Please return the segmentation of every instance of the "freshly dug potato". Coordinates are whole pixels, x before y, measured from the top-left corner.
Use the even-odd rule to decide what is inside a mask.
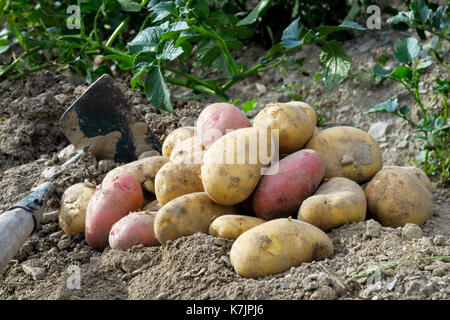
[[[314,195],[304,200],[298,213],[298,219],[316,226],[322,230],[326,231],[348,223],[364,221],[366,216],[366,212],[367,206],[364,191],[357,183],[350,179],[339,177],[334,177],[320,185]]]
[[[268,105],[255,116],[253,123],[253,127],[263,129],[278,130],[279,138],[279,153],[292,153],[301,149],[313,135],[315,128],[315,124],[305,111],[295,106],[277,103],[275,104]]]
[[[305,148],[315,150],[321,155],[325,162],[326,169],[325,174],[325,178],[340,177],[344,177],[355,181],[359,183],[370,180],[382,167],[382,161],[381,150],[374,138],[368,133],[356,128],[347,126],[338,126],[323,130],[318,134],[310,139]]]
[[[332,257],[334,251],[334,247],[329,237],[320,229],[310,224],[295,219],[285,218],[281,218],[264,223],[245,232],[233,243],[230,253],[230,260],[236,272],[241,276],[247,278],[258,278],[281,273],[293,267],[298,266],[304,262],[310,262],[314,260],[321,260]]]
[[[280,218],[285,218],[295,215],[303,201],[314,193],[323,178],[325,170],[324,162],[319,154],[313,150],[303,149],[289,155],[270,167],[266,174],[261,179],[252,196],[253,208],[256,216],[265,220],[270,220]]]
[[[84,183],[77,183],[66,189],[62,197],[59,213],[59,226],[67,235],[74,235],[80,233],[84,233],[85,229],[86,211],[89,201],[95,191],[94,187],[89,186]]]
[[[241,215],[231,214],[229,215],[223,215],[215,219],[211,224],[209,228],[209,234],[213,236],[230,239],[236,240],[241,234],[250,229],[267,221],[259,218],[249,216]]]
[[[109,243],[112,249],[128,249],[136,245],[141,244],[146,247],[155,246],[159,246],[160,244],[156,238],[154,232],[154,223],[156,214],[148,214],[144,212],[133,212],[122,218],[113,225],[109,234]]]
[[[156,200],[153,200],[153,201],[147,204],[142,207],[142,211],[157,211],[162,207],[160,203]]]
[[[103,249],[107,246],[110,229],[118,220],[132,212],[137,211],[142,207],[143,201],[143,192],[139,181],[132,175],[125,173],[121,173],[113,178],[105,180],[101,185],[97,186],[96,190],[90,200],[86,212],[85,236],[88,244],[95,248]]]
[[[126,164],[116,168],[108,172],[103,181],[104,182],[108,179],[113,178],[122,173],[126,173],[133,176],[142,184],[142,188],[153,194],[155,193],[154,184],[154,180],[157,173],[161,167],[169,161],[169,158],[164,156],[154,156],[140,159]]]
[[[415,167],[410,167],[390,166],[386,166],[382,168],[385,169],[394,168],[401,168],[405,170],[408,170],[420,179],[425,185],[430,192],[432,190],[432,186],[431,182],[426,174],[422,169]]]
[[[174,163],[187,164],[201,164],[203,157],[205,148],[202,143],[200,137],[196,136],[192,137],[180,142],[176,145],[172,151],[170,158],[170,162]]]
[[[214,103],[207,106],[200,114],[197,121],[196,128],[197,135],[201,138],[203,145],[207,148],[215,141],[227,133],[227,130],[233,130],[251,126],[250,122],[243,112],[232,104],[224,103]]]
[[[168,162],[158,172],[155,179],[155,194],[158,201],[161,205],[165,205],[168,202],[180,196],[191,193],[204,191],[202,181],[200,176],[201,164],[183,164]]]
[[[303,111],[307,114],[315,126],[317,122],[317,115],[314,109],[308,104],[304,102],[298,101],[289,101],[291,102],[284,103],[280,103],[278,104],[292,106],[300,108]]]
[[[394,227],[402,227],[407,223],[413,223],[420,226],[433,215],[434,209],[434,203],[432,194],[421,178],[416,175],[416,171],[410,168],[396,167],[386,167],[377,172],[377,173],[364,188],[367,201],[367,206],[368,210],[383,226]]]
[[[259,130],[255,128],[242,128],[229,133],[218,140],[205,152],[201,169],[201,176],[205,192],[217,203],[223,205],[232,205],[237,204],[243,201],[251,195],[261,177],[261,170],[265,164],[270,162],[271,150],[271,136],[270,132],[264,129]]]
[[[176,129],[169,134],[165,139],[163,143],[162,150],[162,155],[168,157],[170,157],[172,151],[176,144],[189,138],[193,137],[195,134],[195,127],[193,126],[187,126],[185,127],[181,127]]]
[[[187,194],[170,201],[159,210],[156,216],[155,223],[155,234],[160,243],[164,244],[169,240],[174,240],[184,236],[188,236],[198,232],[207,233],[212,219],[221,215],[237,213],[233,206],[222,206],[214,203],[206,193],[202,192]]]

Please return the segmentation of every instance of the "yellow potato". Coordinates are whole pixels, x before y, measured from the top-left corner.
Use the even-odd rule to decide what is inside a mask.
[[[143,188],[149,192],[153,193],[155,192],[154,181],[156,175],[160,168],[169,161],[169,158],[164,156],[153,156],[140,159],[126,164],[109,171],[103,180],[104,181],[107,179],[112,178],[122,173],[127,173],[135,177],[141,184]]]
[[[163,205],[172,200],[180,196],[191,193],[204,191],[203,185],[200,176],[200,172],[201,164],[183,164],[168,162],[157,173],[155,180],[155,194],[158,201],[161,205]]]
[[[174,163],[193,164],[201,164],[205,148],[202,143],[200,138],[198,136],[194,136],[187,139],[176,144],[174,148],[171,153],[170,161]]]
[[[271,137],[270,132],[264,129],[260,130],[251,127],[238,129],[223,136],[211,145],[209,149],[204,153],[203,162],[201,169],[202,182],[206,193],[217,203],[223,205],[233,205],[241,202],[248,198],[255,188],[259,181],[261,176],[261,169],[270,163],[271,147]]]
[[[318,134],[311,138],[304,149],[312,149],[317,151],[321,156],[325,162],[326,167],[325,178],[340,177],[344,177],[355,181],[359,183],[370,180],[382,167],[382,161],[381,150],[374,138],[368,133],[354,127],[342,126],[338,126],[323,130]]]
[[[284,103],[280,103],[278,104],[292,106],[300,108],[303,111],[308,115],[314,125],[316,125],[317,121],[317,116],[315,110],[308,104],[304,102],[298,101],[289,101],[291,102]]]
[[[242,215],[224,215],[215,219],[211,224],[209,228],[209,234],[218,237],[236,240],[241,234],[250,229],[267,221],[256,217]]]
[[[164,141],[162,148],[162,155],[168,157],[170,157],[171,153],[173,149],[178,143],[187,139],[194,136],[195,134],[195,127],[191,126],[186,126],[188,127],[181,127],[176,129],[169,134]]]
[[[433,190],[432,189],[432,185],[430,180],[426,174],[422,169],[415,167],[410,167],[390,166],[386,166],[382,168],[384,169],[393,168],[401,168],[405,170],[408,170],[415,175],[423,182],[429,191]]]
[[[78,183],[66,189],[62,197],[59,213],[59,225],[64,232],[69,235],[74,235],[80,233],[84,233],[85,229],[86,211],[89,201],[96,189],[83,183]]]
[[[313,135],[315,128],[315,122],[313,123],[309,115],[301,109],[295,106],[278,103],[268,105],[255,116],[253,123],[253,127],[256,128],[278,130],[279,138],[279,149],[280,153],[292,153],[301,149]]]
[[[434,209],[434,203],[432,194],[421,178],[417,176],[417,171],[410,168],[396,167],[387,167],[380,170],[365,187],[364,191],[366,196],[368,210],[383,226],[396,227],[402,227],[407,223],[414,223],[420,226],[433,215]]]
[[[321,185],[312,196],[303,201],[298,213],[298,219],[311,224],[325,231],[335,228],[348,223],[365,221],[367,205],[364,190],[355,182],[347,178],[335,177]]]
[[[288,270],[292,267],[298,266],[304,262],[310,262],[314,260],[322,260],[326,258],[330,258],[334,252],[334,247],[329,237],[320,229],[310,224],[295,219],[285,218],[281,218],[266,222],[243,233],[233,244],[230,253],[230,260],[236,272],[241,276],[247,278],[258,278],[280,273]]]
[[[164,245],[168,240],[173,240],[199,232],[208,233],[209,227],[214,217],[218,217],[222,215],[237,213],[235,208],[231,206],[222,206],[214,203],[206,193],[202,192],[187,194],[170,201],[159,210],[156,216],[154,226],[156,238]]]

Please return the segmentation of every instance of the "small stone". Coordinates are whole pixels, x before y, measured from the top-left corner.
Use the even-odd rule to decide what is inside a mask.
[[[224,255],[222,256],[221,256],[220,260],[224,262],[224,263],[227,268],[231,267],[231,265],[230,258],[228,256]]]
[[[369,51],[376,43],[376,40],[372,39],[368,41],[357,47],[358,51],[362,53]]]
[[[158,294],[155,298],[157,300],[166,300],[168,297],[168,293],[166,292],[162,292]]]
[[[58,210],[54,210],[56,211],[45,212],[42,217],[40,222],[42,223],[40,224],[47,224],[49,223],[58,221],[58,214],[59,214]]]
[[[208,268],[211,273],[215,273],[216,272],[220,269],[220,265],[214,262],[212,262],[210,263]]]
[[[50,233],[49,240],[54,241],[59,241],[61,237],[64,233],[63,231],[59,231],[55,232],[51,234]]]
[[[81,251],[72,255],[72,258],[79,261],[83,262],[88,260],[90,256],[90,255],[89,251]]]
[[[44,278],[46,273],[44,268],[27,266],[28,265],[22,264],[22,269],[25,273],[33,278],[33,280],[40,280]]]
[[[407,223],[402,229],[402,235],[403,239],[407,240],[418,239],[422,237],[422,230],[418,225],[411,223]]]
[[[149,150],[144,152],[139,155],[138,159],[141,159],[154,156],[161,156],[161,154],[156,150]]]
[[[257,93],[264,94],[267,92],[267,89],[265,85],[257,82],[256,84],[255,82],[256,88],[256,90],[259,92]]]
[[[376,123],[372,123],[369,129],[368,133],[374,137],[377,141],[381,140],[386,137],[387,130],[390,125],[390,123],[388,122],[374,122]]]
[[[71,244],[70,240],[66,239],[67,240],[62,240],[58,242],[57,246],[59,250],[64,250],[70,248]]]
[[[432,295],[435,290],[434,285],[432,282],[427,283],[424,287],[423,285],[423,288],[421,290],[421,291],[425,296],[429,296]]]
[[[33,244],[27,241],[27,243],[26,241],[22,247],[21,247],[20,251],[25,254],[28,255],[32,252],[34,247]]]
[[[387,290],[392,291],[394,288],[398,280],[397,278],[394,278],[394,280],[390,282],[387,286]]]
[[[58,164],[60,160],[58,156],[56,155],[55,154],[52,158],[52,163],[54,164]]]
[[[208,270],[205,268],[201,268],[197,274],[196,275],[197,277],[202,275]]]
[[[402,141],[397,144],[397,148],[402,149],[407,147],[408,145],[408,141]]]
[[[41,231],[45,234],[47,234],[53,232],[58,229],[58,224],[56,223],[50,223],[42,225]]]
[[[75,147],[74,145],[70,144],[59,152],[58,154],[58,158],[62,161],[64,162],[67,161],[74,156],[79,152]]]
[[[181,280],[187,280],[191,278],[191,276],[190,272],[187,272],[181,276]]]
[[[434,245],[438,246],[442,246],[445,245],[445,237],[441,235],[436,235],[433,239],[433,241]]]
[[[381,224],[380,224],[376,221],[372,219],[371,219],[367,221],[366,226],[366,234],[370,237],[375,237],[379,236],[380,233],[382,228]]]
[[[337,299],[337,295],[335,291],[330,287],[326,286],[323,286],[319,288],[311,295],[310,299],[313,300],[335,300]]]
[[[87,87],[82,85],[77,86],[74,90],[74,94],[78,96],[79,95],[81,95],[86,91]]]
[[[412,280],[414,281],[410,281],[405,284],[405,293],[409,296],[419,294],[424,286],[424,282],[420,280]]]

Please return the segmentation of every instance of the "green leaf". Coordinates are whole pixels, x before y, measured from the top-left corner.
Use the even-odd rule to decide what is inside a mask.
[[[429,18],[431,13],[431,9],[425,4],[425,1],[421,0],[415,0],[410,3],[410,8],[413,13],[415,22],[419,24],[425,24],[425,23]]]
[[[209,17],[210,13],[210,8],[208,4],[203,0],[197,0],[191,2],[191,7],[196,15],[200,18],[205,17]]]
[[[300,22],[300,18],[296,18],[283,32],[281,41],[285,48],[290,49],[309,42],[312,40],[313,35],[313,31],[307,28],[302,24]]]
[[[373,74],[376,76],[378,76],[384,78],[388,78],[392,73],[393,72],[382,68],[377,65],[375,65],[372,70]]]
[[[176,21],[178,22],[174,22],[168,25],[168,27],[164,29],[164,30],[161,34],[161,40],[163,40],[171,38],[177,33],[179,32],[188,30],[190,28],[188,24],[184,21]]]
[[[449,21],[449,19],[444,17],[446,8],[445,8],[441,6],[440,5],[432,17],[431,20],[431,26],[436,29],[441,30],[442,30],[448,27]]]
[[[170,113],[174,114],[173,107],[170,98],[170,91],[166,83],[159,66],[153,66],[148,70],[144,85],[144,89],[147,99],[156,107],[162,110],[168,111]]]
[[[399,109],[399,113],[404,116],[408,114],[410,110],[408,106],[403,106]]]
[[[314,29],[319,32],[320,36],[327,36],[327,35],[337,31],[346,30],[358,30],[362,31],[367,29],[361,26],[357,23],[353,21],[344,21],[343,23],[338,26],[321,26]]]
[[[157,26],[153,26],[145,29],[138,33],[132,41],[127,44],[130,52],[133,55],[141,51],[156,51],[161,37],[162,29]]]
[[[396,81],[400,82],[404,79],[408,80],[409,82],[412,78],[412,71],[409,67],[401,65],[394,70],[390,76],[390,78]]]
[[[417,39],[411,37],[404,40],[400,40],[395,43],[395,48],[394,57],[399,61],[403,63],[407,63],[411,61],[419,54],[420,50],[420,46]]]
[[[248,101],[244,103],[243,103],[241,107],[244,112],[247,112],[254,109],[255,108],[256,100],[257,99],[253,99],[249,101]]]
[[[128,12],[140,12],[141,10],[141,5],[131,0],[117,0],[121,7],[123,11]]]
[[[173,40],[171,39],[161,44],[159,52],[157,56],[158,59],[163,60],[174,60],[183,53],[183,49],[180,47],[176,47]]]
[[[351,66],[351,59],[343,50],[340,43],[335,40],[330,41],[326,41],[323,46],[319,56],[319,63],[323,68],[322,75],[324,82],[325,86],[331,91],[340,81],[346,77]]]
[[[177,10],[173,2],[174,1],[163,1],[165,2],[160,2],[150,8],[150,9],[153,13],[153,19],[152,21],[153,23],[164,20],[164,19],[173,14],[177,14]]]
[[[391,98],[387,100],[374,106],[366,112],[364,113],[368,114],[381,112],[396,113],[398,106],[398,100],[397,98],[393,99]]]
[[[261,0],[253,10],[243,19],[236,24],[236,26],[249,25],[254,23],[272,1],[270,0]]]
[[[437,78],[433,80],[439,85],[437,86],[433,86],[433,90],[440,91],[441,91],[444,93],[450,91],[450,79],[446,79],[442,80],[439,78]]]
[[[211,67],[212,70],[217,70],[225,73],[229,76],[232,76],[233,74],[232,70],[229,67],[229,65],[226,60],[224,55],[220,55],[212,62]]]
[[[157,55],[153,52],[145,52],[143,51],[136,55],[133,61],[132,68],[133,73],[134,75],[138,75],[142,74],[143,70],[152,66],[155,60],[156,56]]]
[[[210,39],[206,39],[199,42],[198,45],[197,49],[195,53],[195,58],[199,60],[202,64],[206,65],[210,65],[216,58],[218,53],[218,49],[217,44],[214,40]]]

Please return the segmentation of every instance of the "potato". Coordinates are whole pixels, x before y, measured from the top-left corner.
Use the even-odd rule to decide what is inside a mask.
[[[308,115],[314,125],[316,125],[317,121],[317,115],[314,109],[308,104],[304,102],[296,101],[289,101],[291,102],[284,103],[280,103],[278,104],[292,106],[300,108],[300,109]]]
[[[205,152],[201,169],[201,176],[205,192],[217,203],[223,205],[232,205],[240,203],[250,196],[257,184],[261,176],[263,166],[271,161],[271,137],[270,132],[264,129],[260,130],[253,128],[242,128],[229,133],[218,140]]]
[[[405,170],[408,170],[420,179],[425,185],[430,192],[432,189],[432,185],[430,180],[426,174],[422,169],[414,167],[410,167],[390,166],[386,166],[382,168],[384,169],[391,168],[401,168]]]
[[[280,273],[284,272],[305,262],[310,262],[314,260],[322,260],[326,258],[330,258],[334,252],[334,247],[329,237],[320,229],[310,224],[295,219],[285,218],[280,218],[259,225],[245,232],[234,242],[230,251],[230,261],[236,272],[241,276],[247,278],[258,278]]]
[[[195,134],[195,127],[193,126],[188,126],[184,127],[181,127],[176,129],[170,133],[169,134],[165,139],[163,143],[162,150],[162,155],[168,157],[170,157],[172,151],[176,144],[189,138],[194,136]]]
[[[366,212],[367,206],[364,191],[357,183],[350,179],[339,177],[334,177],[320,185],[314,195],[303,201],[298,213],[298,219],[316,226],[325,232],[332,229],[348,223],[364,221],[366,216]]]
[[[158,172],[155,179],[155,192],[158,202],[162,205],[180,196],[191,193],[204,191],[202,181],[200,176],[201,164],[183,164],[168,162]]]
[[[96,189],[84,183],[77,183],[66,189],[62,197],[59,213],[59,226],[67,235],[74,235],[80,233],[84,233],[85,229],[86,211],[89,201]]]
[[[326,129],[310,139],[305,148],[315,150],[321,155],[325,162],[325,178],[340,177],[345,177],[359,183],[370,180],[382,166],[382,161],[381,150],[374,138],[368,133],[354,127],[342,126],[339,126]]]
[[[156,200],[153,200],[153,201],[147,204],[142,207],[142,211],[157,211],[162,207],[160,203]]]
[[[97,186],[96,190],[90,200],[86,212],[85,236],[88,244],[95,248],[103,249],[107,246],[110,229],[117,221],[131,212],[137,211],[142,207],[143,201],[143,194],[141,186],[138,180],[132,175],[125,173],[121,173],[113,178],[105,180],[101,185]]]
[[[434,207],[433,197],[426,184],[416,174],[416,170],[406,167],[387,167],[380,170],[369,182],[364,189],[367,201],[367,206],[368,210],[382,225],[395,228],[402,227],[407,223],[414,223],[420,226],[433,215]]]
[[[267,106],[256,115],[253,122],[253,127],[263,129],[278,130],[279,138],[279,153],[292,153],[301,149],[313,135],[315,129],[315,125],[307,114],[299,108],[295,106],[277,103]]]
[[[267,221],[259,218],[249,216],[232,214],[234,215],[223,215],[215,219],[211,224],[209,228],[209,234],[213,236],[230,239],[234,240],[238,238],[241,234],[250,229]]]
[[[237,213],[233,206],[222,206],[213,202],[205,192],[196,192],[179,197],[169,202],[160,209],[156,216],[154,229],[156,237],[161,244],[165,244],[168,240],[174,240],[184,236],[188,236],[198,232],[207,233],[212,219],[221,215]]]
[[[296,152],[284,158],[277,163],[271,166],[264,176],[261,179],[252,196],[253,208],[256,216],[265,220],[270,220],[278,218],[286,218],[295,215],[304,199],[312,195],[319,185],[323,178],[325,170],[324,162],[319,154],[313,150],[304,149]]]
[[[160,244],[156,238],[154,232],[154,223],[156,214],[147,214],[144,212],[134,212],[125,216],[115,223],[112,227],[109,234],[109,243],[112,249],[128,249],[136,245],[141,244],[145,247],[155,246],[159,246]]]
[[[233,130],[241,128],[249,127],[251,126],[250,122],[243,112],[232,104],[224,103],[214,103],[209,105],[204,109],[203,109],[198,118],[196,126],[196,131],[206,149],[215,141],[227,133],[227,130]]]
[[[170,158],[170,162],[174,163],[187,164],[201,164],[203,157],[205,148],[202,143],[200,138],[197,136],[192,137],[178,143],[172,151]]]
[[[142,188],[153,194],[155,193],[154,180],[157,173],[161,167],[169,161],[169,158],[164,156],[154,156],[152,157],[148,157],[137,160],[118,167],[108,172],[103,181],[104,182],[108,179],[114,178],[116,176],[122,173],[126,173],[133,176],[142,184]]]

